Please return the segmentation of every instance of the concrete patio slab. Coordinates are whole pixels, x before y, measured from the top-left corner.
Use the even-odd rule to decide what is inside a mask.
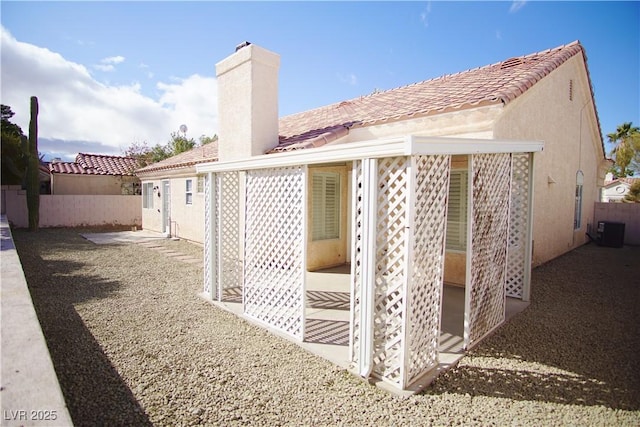
[[[140,244],[152,242],[156,240],[163,240],[168,238],[164,234],[147,230],[140,230],[138,231],[125,231],[101,233],[82,233],[81,236],[88,240],[89,240],[96,244],[123,244],[138,243]]]

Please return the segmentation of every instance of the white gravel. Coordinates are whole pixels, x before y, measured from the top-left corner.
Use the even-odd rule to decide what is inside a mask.
[[[47,229],[34,233],[14,229],[16,244],[69,410],[76,425],[366,425],[578,425],[603,426],[640,425],[640,336],[639,329],[640,289],[639,272],[640,248],[611,249],[588,245],[534,270],[532,305],[464,358],[458,366],[440,377],[423,394],[406,398],[394,397],[290,343],[209,304],[196,295],[201,290],[202,266],[185,263],[139,245],[96,245],[79,236],[79,230]],[[163,240],[163,246],[201,258],[201,248],[183,241]]]

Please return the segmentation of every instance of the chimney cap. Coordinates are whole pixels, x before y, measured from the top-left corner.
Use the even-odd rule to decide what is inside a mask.
[[[244,41],[236,46],[235,50],[236,52],[245,47],[251,45],[251,43],[247,41]]]

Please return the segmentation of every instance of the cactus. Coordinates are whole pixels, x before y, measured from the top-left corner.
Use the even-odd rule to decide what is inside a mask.
[[[31,104],[31,111],[29,127],[28,146],[28,157],[26,182],[27,202],[29,222],[29,231],[37,231],[39,224],[39,195],[40,191],[39,172],[39,166],[40,162],[38,154],[38,126],[37,122],[38,110],[38,98],[34,96],[30,98]]]

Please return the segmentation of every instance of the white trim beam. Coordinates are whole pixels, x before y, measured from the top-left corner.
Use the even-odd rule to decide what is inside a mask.
[[[408,135],[401,137],[359,142],[330,145],[312,149],[305,149],[273,154],[255,156],[247,159],[218,162],[203,163],[196,165],[196,173],[201,173],[283,167],[347,161],[366,158],[379,158],[401,156],[444,154],[448,155],[492,153],[533,152],[543,151],[544,143],[539,141],[491,140],[460,138],[430,137]]]

